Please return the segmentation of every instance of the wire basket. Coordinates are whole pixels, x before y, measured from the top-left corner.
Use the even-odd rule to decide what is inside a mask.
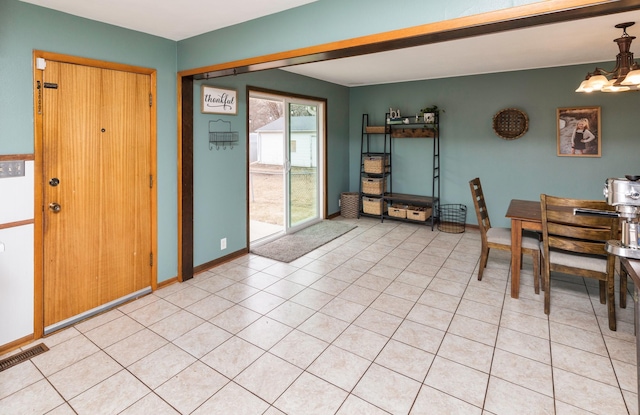
[[[465,230],[467,208],[465,205],[457,204],[446,204],[440,206],[438,210],[439,212],[439,221],[437,226],[439,231],[450,233],[463,233]]]

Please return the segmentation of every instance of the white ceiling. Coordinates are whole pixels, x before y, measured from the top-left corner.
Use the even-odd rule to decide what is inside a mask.
[[[145,0],[20,0],[25,2],[78,16],[177,41],[215,30],[317,1],[317,0]]]
[[[571,65],[615,60],[618,49],[613,40],[621,35],[622,31],[613,27],[620,22],[639,22],[626,30],[639,38],[630,51],[640,51],[640,10],[628,12],[569,22],[546,25],[386,52],[288,67],[288,71],[346,86],[355,86],[470,75]],[[174,40],[179,40],[312,2],[317,0],[234,0],[232,8],[225,2],[201,0],[21,0],[37,5]]]
[[[636,34],[639,39],[632,47],[640,53],[640,10],[620,14],[522,29],[403,49],[349,58],[288,67],[289,71],[347,86],[354,86],[451,77],[581,64],[593,62],[615,61],[618,48],[613,39],[621,36],[623,30],[614,28],[616,24],[635,20],[638,24],[626,30],[630,35]],[[614,64],[603,69],[611,70]],[[582,79],[576,79],[576,86]]]

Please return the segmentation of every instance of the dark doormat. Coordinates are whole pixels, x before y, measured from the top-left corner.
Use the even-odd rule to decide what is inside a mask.
[[[251,249],[251,253],[279,261],[288,263],[335,239],[357,227],[358,226],[348,223],[339,221],[323,220],[323,221],[301,230],[293,234],[286,235],[276,240]]]

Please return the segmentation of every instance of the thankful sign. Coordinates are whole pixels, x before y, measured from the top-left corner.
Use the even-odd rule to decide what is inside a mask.
[[[236,115],[237,111],[237,93],[235,90],[223,89],[205,85],[202,85],[201,94],[201,113],[228,114]]]

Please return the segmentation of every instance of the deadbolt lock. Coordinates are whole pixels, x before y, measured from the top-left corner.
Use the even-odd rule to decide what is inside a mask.
[[[57,186],[60,182],[60,180],[59,179],[54,177],[55,178],[50,179],[49,184],[53,187]]]

